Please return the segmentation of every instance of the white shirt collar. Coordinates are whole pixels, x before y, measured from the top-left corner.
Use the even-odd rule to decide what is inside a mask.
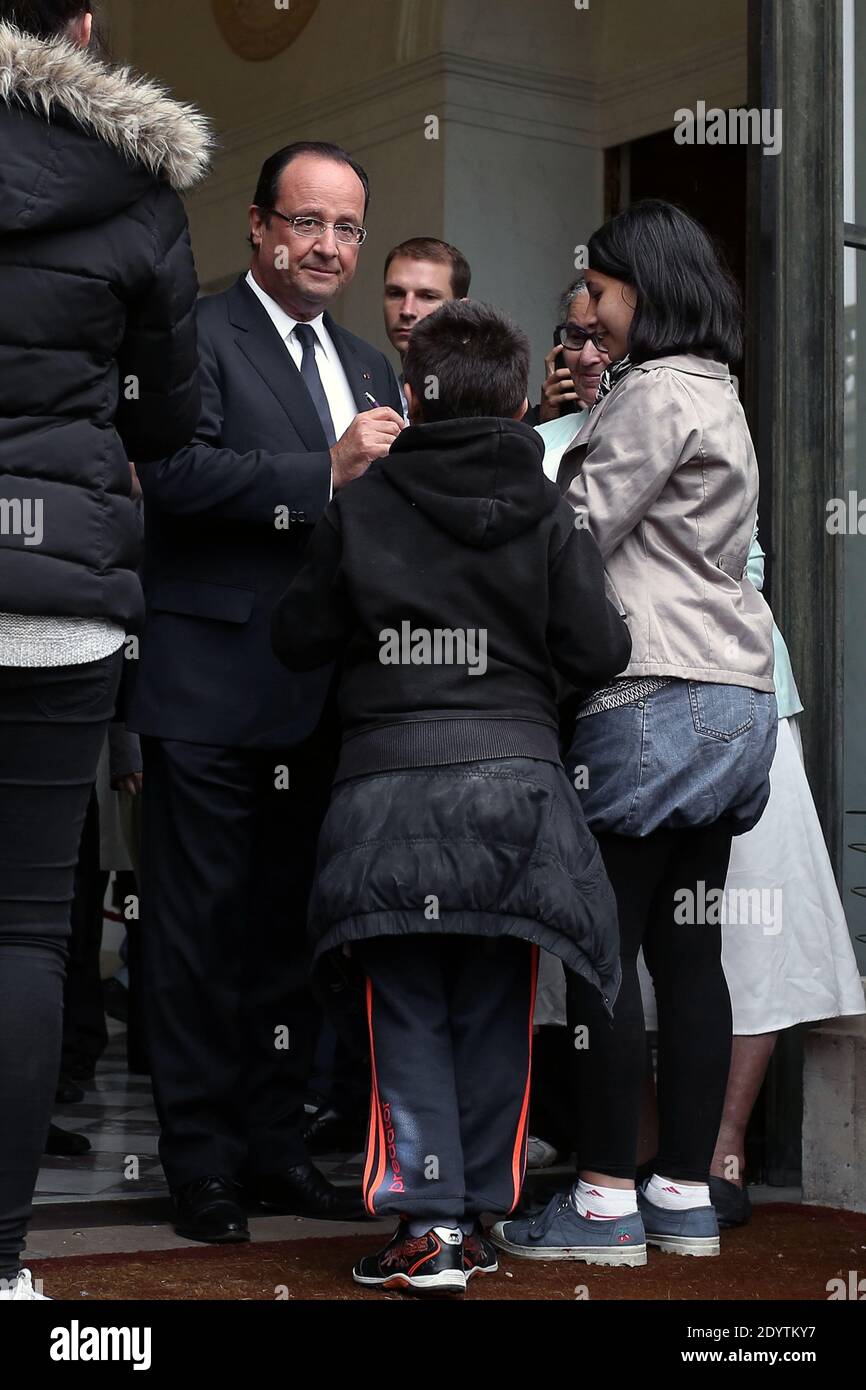
[[[246,282],[262,303],[284,342],[289,338],[300,321],[296,320],[286,313],[280,305],[258,285],[251,271],[247,271]],[[309,322],[309,326],[313,329],[320,344],[327,350],[326,332],[323,321],[325,311]]]

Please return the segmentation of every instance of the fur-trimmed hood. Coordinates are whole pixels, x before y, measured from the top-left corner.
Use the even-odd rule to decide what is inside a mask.
[[[68,135],[73,143],[84,138],[91,147],[95,139],[118,159],[153,177],[163,178],[181,194],[206,175],[214,141],[208,121],[193,107],[174,101],[162,86],[132,73],[129,68],[116,68],[61,38],[46,40],[27,34],[5,22],[0,22],[0,115],[7,113],[20,119],[34,116],[43,130],[42,153],[45,145],[44,126]],[[88,157],[91,175],[97,175],[96,161]],[[54,159],[58,159],[55,138]]]

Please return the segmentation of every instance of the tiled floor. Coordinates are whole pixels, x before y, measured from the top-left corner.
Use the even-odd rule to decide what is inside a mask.
[[[43,1156],[25,1257],[36,1262],[58,1256],[171,1249],[195,1245],[174,1234],[168,1192],[158,1157],[158,1127],[148,1078],[127,1073],[124,1026],[109,1019],[110,1045],[82,1102],[57,1107],[54,1119],[62,1128],[86,1135],[92,1146],[89,1154],[72,1158]],[[289,1240],[370,1232],[370,1224],[324,1222],[294,1217],[252,1213],[248,1219],[253,1240]],[[335,1158],[316,1161],[331,1180],[341,1184],[360,1183],[361,1162]]]
[[[132,1200],[165,1195],[167,1190],[157,1154],[158,1129],[149,1079],[129,1075],[126,1069],[124,1027],[108,1021],[112,1036],[107,1052],[100,1061],[94,1081],[89,1084],[82,1102],[57,1107],[54,1120],[62,1128],[86,1135],[91,1145],[91,1152],[74,1158],[44,1156],[36,1189],[36,1203]]]
[[[92,1151],[80,1157],[69,1158],[44,1156],[36,1188],[35,1204],[132,1201],[147,1198],[167,1198],[168,1192],[158,1156],[159,1127],[153,1105],[150,1082],[147,1077],[130,1075],[126,1069],[125,1028],[109,1019],[110,1043],[81,1102],[58,1106],[53,1119],[61,1128],[86,1135]],[[339,1183],[361,1180],[360,1159],[334,1158],[316,1161],[328,1178]]]

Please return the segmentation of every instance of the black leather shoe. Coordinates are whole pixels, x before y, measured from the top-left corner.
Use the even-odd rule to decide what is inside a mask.
[[[90,1151],[91,1145],[88,1139],[83,1135],[72,1132],[66,1131],[52,1123],[49,1127],[49,1131],[42,1151],[47,1155],[58,1156],[79,1156]]]
[[[129,990],[120,983],[115,977],[103,982],[103,999],[107,1016],[128,1025],[129,1017]]]
[[[728,1228],[745,1225],[749,1222],[751,1215],[751,1202],[747,1186],[740,1187],[726,1179],[711,1175],[709,1180],[710,1200],[715,1209],[719,1228]]]
[[[366,1218],[367,1212],[356,1190],[343,1190],[329,1183],[312,1163],[304,1163],[284,1170],[281,1174],[250,1178],[246,1185],[247,1194],[252,1201],[274,1213],[334,1220],[361,1220]]]
[[[61,1069],[62,1075],[77,1083],[83,1083],[87,1090],[87,1083],[94,1080],[96,1071],[96,1060],[89,1058],[73,1058],[68,1060],[64,1059]]]
[[[84,1090],[67,1076],[61,1075],[58,1080],[55,1097],[56,1103],[61,1104],[68,1104],[80,1102],[84,1097]]]
[[[240,1192],[237,1183],[215,1176],[207,1176],[185,1184],[172,1193],[175,1211],[175,1231],[184,1238],[210,1243],[234,1243],[248,1241],[250,1237],[245,1214],[240,1204]]]
[[[364,1126],[352,1122],[340,1111],[333,1107],[325,1105],[312,1118],[304,1133],[305,1145],[311,1155],[332,1154],[354,1154],[365,1147],[366,1135]]]

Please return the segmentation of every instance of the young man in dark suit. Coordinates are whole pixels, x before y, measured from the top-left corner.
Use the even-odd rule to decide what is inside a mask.
[[[471,279],[471,269],[467,260],[455,246],[433,237],[415,237],[401,243],[390,251],[385,261],[383,310],[386,333],[401,359],[400,389],[404,416],[408,421],[408,407],[403,389],[403,368],[413,327],[445,303],[468,298]]]
[[[131,725],[144,736],[143,945],[150,1056],[161,1129],[160,1155],[174,1198],[178,1233],[205,1241],[248,1240],[243,1199],[286,1213],[340,1218],[355,1214],[358,1202],[331,1187],[309,1161],[300,1131],[317,1017],[308,985],[304,922],[318,827],[326,804],[337,741],[332,719],[324,715],[330,670],[295,675],[283,670],[270,650],[270,613],[302,559],[310,532],[334,493],[387,453],[403,427],[397,383],[385,356],[335,323],[326,309],[355,276],[369,192],[365,172],[338,146],[305,143],[288,146],[265,162],[250,212],[251,270],[230,289],[200,303],[198,312],[203,410],[195,438],[174,456],[141,469],[146,512],[146,589],[148,612]]]

